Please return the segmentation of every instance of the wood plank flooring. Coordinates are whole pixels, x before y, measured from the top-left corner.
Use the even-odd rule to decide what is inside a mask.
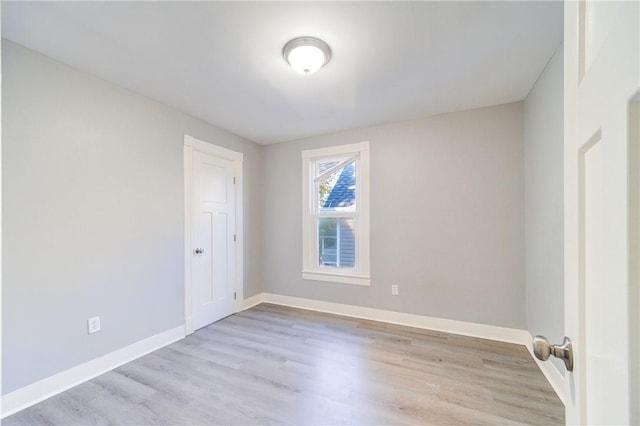
[[[4,419],[3,425],[184,424],[339,424],[376,425],[417,424],[477,425],[528,424],[564,424],[564,407],[524,347],[516,345],[266,304],[262,304],[211,325],[186,338]]]

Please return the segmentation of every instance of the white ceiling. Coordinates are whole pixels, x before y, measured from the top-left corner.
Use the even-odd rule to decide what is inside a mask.
[[[434,114],[522,100],[562,40],[562,2],[121,2],[2,2],[2,35],[8,39],[174,107],[258,143],[268,144],[351,128],[428,116]],[[289,39],[307,35],[319,37],[331,46],[333,56],[330,63],[312,76],[301,76],[288,66],[280,52]]]

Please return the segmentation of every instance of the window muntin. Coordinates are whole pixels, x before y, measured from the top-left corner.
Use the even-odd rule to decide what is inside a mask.
[[[368,210],[368,142],[316,150],[303,151],[304,188],[303,243],[303,278],[365,285],[369,285],[369,252],[368,241],[369,235]]]

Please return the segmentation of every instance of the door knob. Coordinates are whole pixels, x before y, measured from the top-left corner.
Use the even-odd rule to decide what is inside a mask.
[[[538,335],[533,338],[533,347],[534,355],[540,360],[545,361],[552,355],[564,361],[567,371],[573,371],[573,353],[571,340],[565,336],[562,345],[551,345],[547,339],[543,336]]]
[[[195,254],[200,254],[204,253],[204,249],[200,248],[197,248],[194,250]]]

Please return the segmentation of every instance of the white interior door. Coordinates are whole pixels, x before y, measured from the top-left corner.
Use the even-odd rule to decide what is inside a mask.
[[[192,299],[192,321],[194,330],[204,327],[235,312],[235,252],[234,247],[235,234],[235,215],[234,162],[201,152],[194,151],[192,156],[193,176],[192,230],[191,267]]]
[[[574,356],[574,370],[567,374],[566,402],[567,424],[627,424],[638,421],[639,400],[638,393],[638,349],[638,262],[638,171],[640,159],[638,155],[638,91],[640,87],[640,10],[638,1],[617,2],[580,0],[565,2],[565,295],[565,332],[573,340]]]

